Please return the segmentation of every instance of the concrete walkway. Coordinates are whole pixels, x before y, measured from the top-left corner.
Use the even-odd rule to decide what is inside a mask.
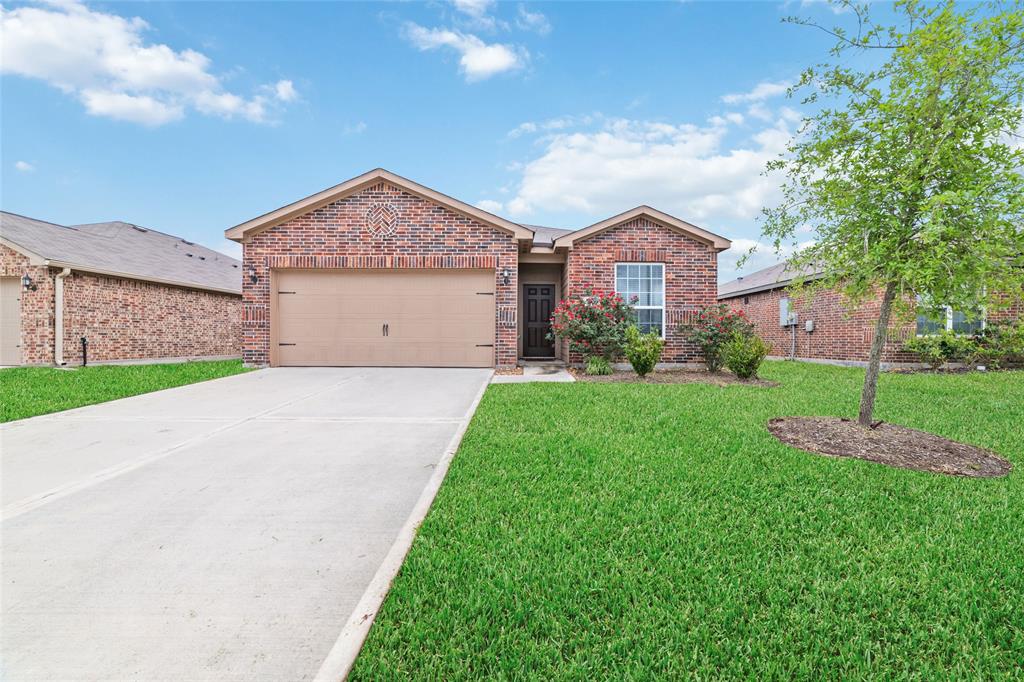
[[[377,570],[453,438],[471,416],[472,406],[492,374],[486,369],[297,369],[264,370],[0,426],[2,449],[2,666],[0,680],[297,680],[313,678]]]

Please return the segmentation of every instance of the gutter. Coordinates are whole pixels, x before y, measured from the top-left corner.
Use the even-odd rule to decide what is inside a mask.
[[[65,365],[63,349],[64,339],[64,279],[71,274],[71,267],[64,267],[61,272],[55,275],[54,298],[55,329],[54,350],[54,359],[55,365],[59,367]]]

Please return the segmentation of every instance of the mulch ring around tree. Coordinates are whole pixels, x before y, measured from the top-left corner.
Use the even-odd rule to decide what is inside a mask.
[[[785,444],[813,453],[826,456],[856,458],[895,467],[956,476],[977,477],[998,477],[1007,475],[1012,470],[1012,464],[989,450],[953,441],[925,432],[897,425],[882,423],[873,428],[861,426],[857,421],[830,417],[786,417],[773,419],[768,422],[769,431]]]
[[[720,386],[735,385],[769,387],[779,386],[776,382],[759,379],[742,380],[730,373],[720,372],[713,373],[697,369],[672,369],[658,370],[642,377],[631,371],[616,370],[608,375],[587,375],[582,369],[570,368],[571,372],[578,382],[623,383],[673,384],[696,383],[704,383]]]

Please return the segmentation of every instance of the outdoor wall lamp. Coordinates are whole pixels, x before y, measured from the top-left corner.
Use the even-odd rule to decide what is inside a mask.
[[[255,285],[258,281],[258,276],[254,267],[250,266],[248,269],[248,275],[251,283]]]
[[[24,290],[29,291],[36,291],[38,287],[33,281],[30,276],[26,272],[21,279],[21,283]]]
[[[506,267],[501,271],[502,283],[507,286],[510,282],[511,273],[508,267]]]

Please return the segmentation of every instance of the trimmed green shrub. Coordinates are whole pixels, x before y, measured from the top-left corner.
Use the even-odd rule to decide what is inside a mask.
[[[748,336],[753,334],[753,324],[747,319],[742,311],[733,311],[725,303],[707,307],[698,312],[692,321],[680,325],[679,331],[686,339],[699,347],[709,372],[716,372],[721,369],[723,362],[723,346],[737,335]]]
[[[769,345],[756,335],[750,335],[736,334],[722,346],[722,353],[724,364],[733,374],[744,380],[756,377],[758,371],[769,351]]]
[[[967,361],[974,366],[981,365],[994,369],[1004,366],[1013,367],[1024,366],[1024,321],[998,321],[988,323],[983,331],[975,337],[976,349]]]
[[[608,375],[612,373],[612,368],[608,359],[601,355],[593,355],[586,358],[585,372],[589,375]]]
[[[653,371],[660,358],[664,346],[664,342],[659,333],[651,332],[643,335],[636,326],[630,326],[626,332],[626,339],[624,351],[626,357],[637,374],[642,377]]]
[[[920,361],[928,365],[935,370],[942,368],[947,362],[969,362],[979,350],[979,344],[971,337],[958,335],[950,331],[945,331],[938,334],[914,337],[908,340],[905,345],[905,349],[918,355]]]

